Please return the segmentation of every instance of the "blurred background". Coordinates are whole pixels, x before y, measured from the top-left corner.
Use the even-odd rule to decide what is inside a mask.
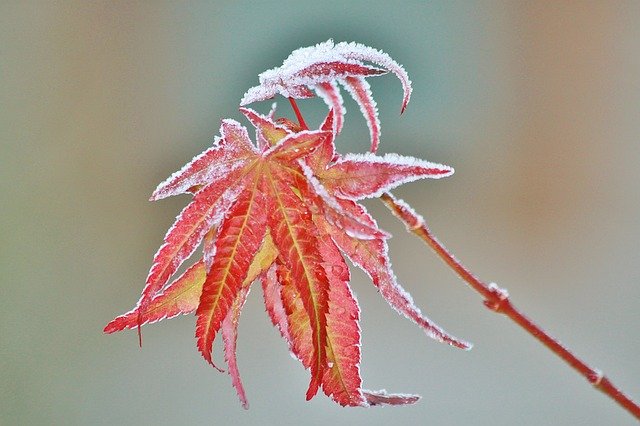
[[[217,424],[252,425],[522,424],[632,425],[633,419],[513,324],[485,309],[479,299],[374,199],[366,204],[382,226],[394,234],[389,247],[397,276],[425,312],[451,332],[476,344],[469,353],[436,343],[386,305],[362,272],[354,270],[352,285],[362,306],[363,354],[361,370],[366,388],[422,394],[419,404],[400,408],[342,409],[321,394],[308,403],[303,400],[309,377],[268,322],[258,287],[251,294],[240,323],[238,358],[251,408],[242,411],[228,376],[210,369],[195,349],[192,315],[146,327],[144,347],[139,350],[135,331],[104,336],[103,325],[135,305],[157,246],[188,196],[150,204],[148,197],[158,183],[211,144],[222,118],[242,119],[236,107],[246,88],[257,83],[257,73],[280,64],[292,49],[326,40],[357,41],[383,50],[405,66],[413,81],[413,100],[400,118],[401,86],[393,75],[370,79],[379,107],[383,130],[381,151],[412,155],[455,166],[456,174],[446,180],[414,182],[394,191],[422,213],[441,240],[476,273],[509,289],[513,302],[633,396],[640,399],[640,142],[640,2],[348,1],[75,2],[5,1],[0,4],[0,425],[41,425]],[[347,100],[347,128],[338,143],[341,152],[367,150],[369,132],[355,104]],[[311,99],[300,104],[311,123],[318,123],[323,102]],[[280,101],[281,113],[291,116],[287,103]],[[269,102],[254,106],[267,111]]]

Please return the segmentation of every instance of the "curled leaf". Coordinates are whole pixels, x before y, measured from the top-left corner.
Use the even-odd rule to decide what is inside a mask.
[[[342,105],[342,98],[335,84],[336,80],[344,85],[358,104],[366,119],[371,133],[371,151],[376,152],[380,138],[380,126],[377,109],[368,84],[363,78],[392,72],[401,80],[404,94],[401,109],[401,113],[405,110],[411,95],[411,82],[404,68],[384,52],[356,43],[341,42],[336,44],[331,40],[313,46],[297,49],[286,58],[281,66],[265,71],[259,75],[259,85],[251,88],[247,91],[240,102],[243,106],[255,102],[269,99],[277,94],[294,99],[308,98],[314,95],[309,89],[314,89],[337,115],[334,132],[337,136],[341,129],[345,110]],[[382,67],[378,68],[367,65],[367,61]]]

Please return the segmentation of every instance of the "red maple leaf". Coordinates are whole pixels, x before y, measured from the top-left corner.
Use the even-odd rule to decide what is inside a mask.
[[[104,328],[107,333],[140,326],[178,315],[195,312],[197,346],[203,357],[213,365],[212,348],[216,335],[221,332],[228,369],[243,406],[248,406],[235,357],[238,319],[252,284],[258,277],[262,283],[266,310],[295,355],[312,374],[306,397],[311,399],[319,389],[343,406],[362,406],[384,404],[408,404],[419,400],[417,396],[363,390],[359,371],[360,353],[359,307],[349,287],[350,274],[344,256],[367,273],[384,298],[396,310],[415,322],[435,339],[465,349],[471,345],[448,334],[423,315],[396,280],[387,255],[386,234],[357,200],[376,196],[403,183],[418,179],[446,177],[454,173],[451,167],[393,154],[378,156],[372,154],[339,156],[333,144],[344,111],[335,104],[338,114],[332,108],[319,130],[312,131],[284,120],[275,120],[247,108],[240,109],[257,130],[257,145],[252,144],[245,127],[233,120],[224,120],[214,146],[202,153],[160,185],[151,196],[152,201],[183,193],[193,193],[193,199],[183,210],[167,233],[155,257],[140,299],[133,310],[116,318]],[[255,100],[281,93],[301,97],[310,96],[309,86],[332,97],[339,96],[332,80],[359,81],[350,85],[360,102],[371,107],[367,96],[358,98],[364,76],[380,74],[382,70],[366,66],[361,60],[373,61],[399,74],[405,86],[405,103],[410,93],[409,81],[401,67],[385,55],[373,49],[358,53],[354,45],[326,43],[302,55],[309,59],[300,66],[286,69],[290,78],[273,86],[267,78],[249,99]],[[204,256],[169,284],[169,280],[201,244]]]

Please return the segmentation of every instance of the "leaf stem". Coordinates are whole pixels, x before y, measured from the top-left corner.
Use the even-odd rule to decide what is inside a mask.
[[[484,303],[490,310],[504,314],[520,326],[587,379],[594,387],[611,398],[637,419],[640,419],[640,406],[628,397],[599,370],[588,365],[521,312],[511,303],[507,291],[499,287],[494,283],[487,283],[481,280],[471,272],[438,240],[425,223],[423,218],[415,212],[403,201],[395,198],[392,194],[387,192],[380,196],[381,201],[406,225],[407,229],[418,236],[461,278],[473,289],[484,297]]]
[[[309,129],[302,115],[294,98],[290,97],[288,97],[288,99],[296,116],[300,126],[303,130],[307,130]]]

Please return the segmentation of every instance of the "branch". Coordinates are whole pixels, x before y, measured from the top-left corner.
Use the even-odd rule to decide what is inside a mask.
[[[640,406],[626,395],[603,374],[603,372],[588,365],[517,309],[511,302],[507,291],[499,287],[494,283],[487,283],[479,279],[457,260],[435,236],[426,225],[423,218],[403,201],[395,198],[392,194],[387,192],[380,197],[381,201],[406,225],[407,229],[419,237],[459,276],[473,289],[483,297],[485,306],[494,312],[504,314],[520,326],[573,368],[598,390],[606,394],[637,419],[640,419]]]

